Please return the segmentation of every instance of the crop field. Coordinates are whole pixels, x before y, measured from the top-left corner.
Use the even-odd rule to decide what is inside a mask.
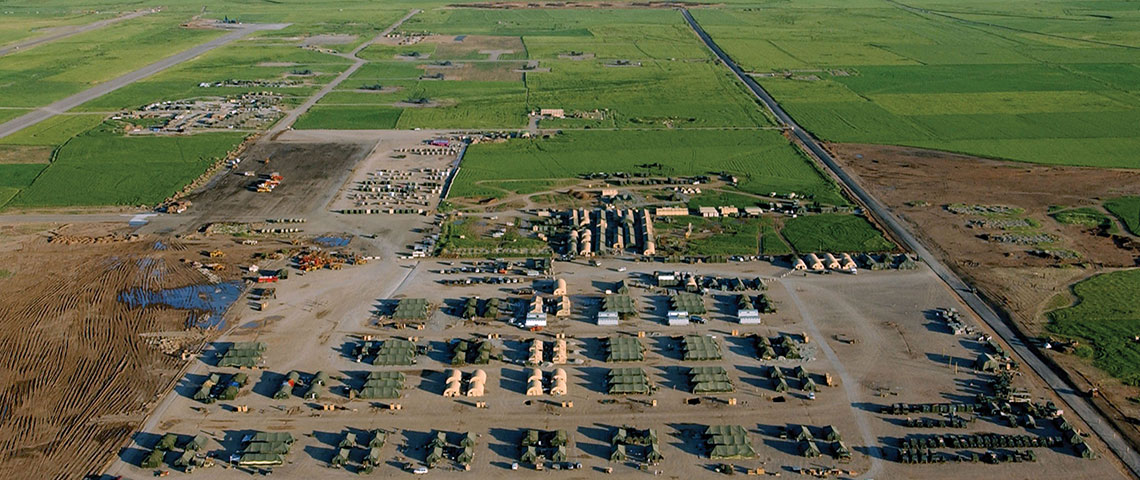
[[[3,45],[44,35],[45,30],[65,26],[89,23],[112,17],[113,12],[70,12],[60,15],[39,15],[29,12],[18,12],[9,11],[4,14],[0,23],[0,45]]]
[[[760,73],[790,71],[756,78],[805,128],[826,141],[914,146],[988,157],[1047,164],[1140,168],[1133,152],[1140,147],[1140,132],[1131,127],[1140,119],[1140,99],[1131,93],[1140,75],[1140,39],[1136,34],[1140,19],[1130,15],[1109,15],[1098,21],[1057,4],[1044,7],[1048,15],[1011,2],[972,1],[942,10],[942,4],[915,3],[931,11],[911,11],[898,4],[864,1],[844,2],[822,0],[758,8],[694,9],[694,16],[742,67]]]
[[[244,40],[209,52],[192,60],[77,107],[76,111],[103,111],[134,108],[154,102],[210,96],[223,96],[271,90],[286,97],[299,99],[296,103],[313,94],[320,86],[329,82],[338,74],[348,68],[351,62],[341,57],[287,46],[261,45],[251,40]],[[241,87],[200,87],[201,83],[214,83],[228,80],[272,83],[289,82],[293,85],[269,88],[255,84]]]
[[[1111,199],[1104,202],[1105,208],[1119,219],[1122,224],[1134,235],[1140,235],[1140,197],[1118,197],[1120,198]]]
[[[739,190],[753,194],[796,193],[823,203],[846,204],[837,187],[820,175],[807,158],[775,131],[731,130],[646,130],[642,131],[571,131],[545,139],[517,139],[506,142],[475,145],[469,148],[451,191],[453,197],[497,197],[504,193],[496,184],[505,180],[570,178],[597,172],[645,173],[654,176],[704,175],[724,171],[739,176]]]
[[[1073,292],[1078,299],[1075,305],[1050,312],[1049,328],[1051,332],[1082,340],[1091,345],[1093,362],[1097,366],[1131,386],[1140,386],[1140,346],[1132,338],[1140,327],[1140,307],[1135,300],[1140,294],[1140,270],[1127,270],[1100,274],[1074,285]]]
[[[325,106],[311,109],[297,121],[294,127],[300,129],[313,128],[336,129],[394,129],[401,115],[401,110],[396,108],[372,106]]]
[[[717,65],[674,10],[507,10],[493,13],[463,9],[427,10],[401,26],[406,31],[429,31],[436,35],[413,45],[371,45],[358,55],[370,61],[318,105],[322,106],[379,105],[403,108],[398,128],[520,128],[526,125],[528,113],[540,108],[562,108],[568,112],[593,112],[590,117],[543,120],[542,128],[630,128],[741,127],[771,126],[773,122],[723,66]],[[409,98],[431,101],[429,106],[404,108]],[[388,91],[360,92],[362,86],[390,87]],[[494,62],[487,59],[490,50],[502,52]],[[309,121],[305,128],[334,128]],[[419,79],[438,72],[444,79]],[[537,62],[528,72],[525,60]]]
[[[679,216],[677,217],[659,217],[654,223],[654,227],[658,234],[658,247],[661,253],[698,256],[758,255],[759,249],[760,220],[756,219],[742,218],[705,218],[693,216]],[[691,224],[693,234],[688,239],[683,236]]]
[[[12,53],[0,58],[0,84],[4,84],[3,107],[32,107],[41,106],[83,90],[93,84],[105,81],[153,62],[177,52],[224,34],[219,30],[189,29],[177,26],[186,19],[180,15],[156,13],[42,45],[30,50]]]
[[[896,249],[895,245],[882,236],[869,221],[859,216],[838,214],[804,215],[786,220],[781,233],[796,251],[803,253],[810,252],[880,252]]]
[[[115,131],[112,123],[106,123],[100,127],[73,138],[60,148],[56,158],[37,178],[5,206],[12,207],[23,207],[156,204],[201,174],[207,166],[223,157],[244,138],[244,134],[232,133],[212,133],[189,136],[155,137],[126,137]]]

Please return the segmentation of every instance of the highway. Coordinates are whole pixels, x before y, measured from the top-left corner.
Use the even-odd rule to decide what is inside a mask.
[[[95,30],[101,28],[126,20],[136,18],[157,11],[149,9],[132,12],[112,18],[101,20],[87,24],[60,27],[53,29],[51,33],[41,36],[21,41],[0,47],[0,57],[14,52],[23,51],[42,44],[48,43],[71,36]]]
[[[193,47],[93,87],[32,111],[21,116],[0,124],[0,138],[6,137],[26,128],[85,103],[155,74],[255,32],[263,30],[277,30],[285,27],[289,24],[244,24],[238,26],[235,30],[213,40]]]
[[[1079,416],[1108,446],[1130,471],[1134,477],[1140,478],[1140,455],[1094,407],[1082,393],[1076,391],[1045,363],[979,295],[926,248],[904,227],[894,214],[864,189],[821,147],[817,141],[801,128],[759,84],[742,70],[709,36],[686,9],[681,9],[684,18],[704,43],[772,112],[780,123],[788,127],[805,148],[813,154],[866,208],[894,237],[912,251],[936,273],[998,336],[1002,338],[1026,364],[1069,406],[1069,410]]]

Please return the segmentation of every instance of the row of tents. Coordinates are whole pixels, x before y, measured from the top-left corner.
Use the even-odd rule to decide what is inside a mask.
[[[644,369],[637,367],[626,367],[624,368],[615,368],[610,370],[607,375],[607,393],[613,395],[638,394],[648,394],[651,390],[651,386],[649,378]]]
[[[416,357],[419,351],[418,347],[408,339],[400,338],[391,338],[381,341],[365,341],[358,344],[354,349],[354,354],[358,362],[362,362],[367,357],[372,357],[371,364],[381,366],[408,366],[416,364]]]
[[[718,360],[722,358],[720,347],[715,338],[707,335],[686,335],[682,340],[684,352],[683,358],[687,361],[697,361]]]
[[[606,339],[607,356],[606,362],[627,362],[644,361],[644,356],[645,348],[639,339],[629,336],[611,336]]]
[[[736,425],[713,425],[706,428],[704,435],[708,449],[710,459],[743,459],[756,457],[756,453],[752,446],[746,430],[742,426]]]
[[[163,464],[168,453],[174,452],[177,456],[173,462],[174,467],[183,467],[187,474],[197,467],[212,465],[212,461],[207,457],[201,454],[209,444],[209,438],[203,434],[199,434],[192,436],[182,436],[172,433],[166,433],[161,437],[152,450],[140,461],[140,467],[151,469],[158,468]]]
[[[266,344],[263,342],[238,342],[231,345],[222,356],[219,360],[217,367],[253,368],[260,366],[262,357],[266,349]]]
[[[363,473],[370,473],[374,467],[381,465],[381,451],[387,440],[387,433],[382,430],[376,429],[369,432],[369,440],[365,442],[360,441],[355,432],[347,432],[338,444],[337,452],[330,461],[331,465],[339,467],[349,463],[353,449],[365,449],[365,454],[362,463]]]
[[[689,368],[689,381],[693,394],[718,393],[726,393],[734,391],[734,387],[724,367],[718,366],[702,366]]]
[[[568,448],[570,444],[569,436],[565,430],[546,431],[542,430],[529,429],[524,432],[519,445],[521,452],[520,461],[537,465],[547,460],[555,462],[564,462],[568,460]]]

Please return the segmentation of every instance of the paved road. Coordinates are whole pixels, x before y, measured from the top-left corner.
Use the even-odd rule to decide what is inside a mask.
[[[257,31],[282,29],[289,24],[244,24],[233,31],[211,41],[201,44],[168,57],[58,101],[11,120],[0,125],[0,139],[8,136],[82,104],[105,95],[130,84],[151,76],[169,68]]]
[[[867,209],[876,218],[900,241],[923,260],[996,334],[1006,341],[1022,360],[1049,385],[1055,392],[1109,447],[1122,461],[1135,477],[1140,478],[1140,456],[1099,413],[1085,397],[1054,372],[963,280],[945,266],[908,231],[891,212],[865,190],[820,146],[818,142],[801,128],[759,84],[734,63],[700,26],[687,10],[681,9],[683,16],[700,38],[773,113],[782,124],[787,125],[803,145],[837,178],[850,190]]]
[[[156,11],[148,9],[132,12],[127,14],[82,25],[78,25],[59,27],[52,30],[52,33],[0,47],[0,57],[13,52],[26,50],[36,46],[79,34],[105,27],[122,21],[135,18],[152,13]]]
[[[311,108],[321,99],[329,93],[366,63],[366,61],[357,57],[358,53],[368,46],[383,38],[409,19],[423,10],[414,9],[406,15],[371,39],[358,46],[348,54],[340,56],[354,60],[352,65],[324,87],[298,107],[291,111],[266,133],[265,138],[272,139],[285,130],[290,129],[297,119]]]

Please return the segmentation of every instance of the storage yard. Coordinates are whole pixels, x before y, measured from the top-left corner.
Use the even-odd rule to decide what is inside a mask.
[[[150,470],[138,467],[163,434],[208,435],[211,478],[244,478],[251,470],[272,469],[276,475],[346,477],[362,471],[385,475],[431,466],[433,475],[465,476],[534,469],[538,456],[544,469],[584,468],[588,472],[633,473],[641,462],[668,476],[697,475],[720,468],[790,474],[836,468],[853,477],[922,475],[927,478],[959,478],[965,470],[982,476],[1007,469],[1047,479],[1072,468],[1116,476],[1112,463],[1086,459],[1046,407],[1051,398],[1032,377],[1015,374],[1007,387],[975,359],[986,352],[998,360],[1003,352],[984,340],[985,327],[966,317],[974,333],[959,335],[934,313],[956,301],[927,269],[826,275],[797,273],[765,263],[711,264],[700,268],[704,288],[688,295],[708,310],[698,324],[668,326],[669,293],[675,287],[658,286],[660,268],[683,273],[692,266],[609,260],[600,268],[581,262],[553,262],[550,276],[525,277],[526,261],[500,277],[523,276],[520,284],[448,284],[478,268],[498,272],[497,266],[468,261],[426,261],[351,266],[342,271],[318,270],[276,284],[277,301],[263,312],[241,314],[250,327],[237,329],[206,350],[109,473],[139,475]],[[934,445],[929,450],[906,443],[930,436],[929,422],[955,425],[953,435],[988,434],[1011,435],[1009,443]],[[240,441],[252,431],[266,430],[291,434],[296,443],[271,461]],[[202,402],[194,393],[210,375],[246,375],[233,400]],[[550,314],[544,328],[524,327],[535,294],[541,299],[565,295],[572,306],[566,318]],[[647,452],[613,445],[615,431],[628,425],[632,414],[639,428],[652,429],[659,438]],[[614,326],[597,326],[595,318],[613,289],[622,288],[635,307]],[[252,341],[264,346],[253,370],[221,366],[231,350]],[[739,294],[768,301],[759,325],[742,325],[736,315]],[[715,425],[732,425],[734,442],[707,448],[705,432]],[[528,440],[525,429],[564,431],[565,443]],[[1010,399],[1012,416],[995,413],[978,395]],[[344,446],[349,431],[361,446],[378,429],[387,440],[381,447]],[[1060,437],[1062,442],[1036,448],[1029,438]],[[967,460],[951,468],[907,463]],[[1092,452],[1104,451],[1094,438],[1078,438]],[[809,425],[810,440],[787,434]],[[918,405],[911,413],[895,413],[902,403]],[[961,403],[952,410],[920,406]],[[911,294],[903,301],[893,293],[905,288]],[[155,469],[181,471],[167,462]],[[405,271],[398,276],[381,273],[392,268]],[[1015,460],[1018,467],[992,464]]]

